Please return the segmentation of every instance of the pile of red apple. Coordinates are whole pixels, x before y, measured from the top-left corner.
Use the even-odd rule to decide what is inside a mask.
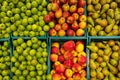
[[[50,23],[48,22],[53,21],[55,25],[54,27],[49,30],[49,35],[52,36],[83,36],[85,32],[84,31],[85,27],[86,29],[86,16],[84,14],[84,7],[86,3],[85,0],[50,0],[50,2],[47,6],[47,8],[49,12],[45,17],[44,15],[44,20],[46,23]]]
[[[56,42],[52,43],[51,50],[50,59],[52,63],[52,66],[51,73],[53,80],[86,80],[86,65],[87,59],[86,54],[84,50],[84,42],[80,40],[78,41],[68,40],[70,41],[67,41],[62,44],[61,44],[58,42]]]

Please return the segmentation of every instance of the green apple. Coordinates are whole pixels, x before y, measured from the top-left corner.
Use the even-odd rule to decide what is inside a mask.
[[[10,80],[10,76],[5,76],[4,75],[3,80]]]
[[[32,14],[37,14],[38,13],[38,9],[36,8],[32,8],[31,11]]]
[[[43,71],[47,71],[48,67],[46,64],[41,65],[43,66]]]
[[[38,8],[39,11],[42,11],[43,10],[43,6],[39,5]]]
[[[12,66],[11,70],[14,74],[16,72],[17,68],[18,67]]]
[[[25,58],[29,61],[33,60],[32,59],[32,56],[29,55]]]
[[[36,67],[36,68],[38,71],[42,70],[42,65],[41,64],[37,64]]]
[[[44,40],[41,44],[42,49],[43,48],[46,48],[47,46],[47,44]]]
[[[23,48],[21,46],[17,46],[16,49],[16,50],[19,54],[23,53]]]
[[[42,31],[42,27],[40,26],[38,26],[38,30],[39,32]]]
[[[12,31],[16,31],[17,29],[15,25],[11,25],[10,28]]]
[[[27,45],[24,41],[21,45],[22,48],[25,49],[26,49]]]
[[[16,40],[13,41],[13,46],[16,46],[14,47],[18,46],[18,41]]]
[[[10,17],[10,20],[13,24],[15,22],[15,18],[14,17]]]
[[[44,20],[40,20],[39,23],[39,24],[42,28],[45,24]]]
[[[31,16],[31,10],[26,10],[26,12],[25,12],[27,16]]]
[[[12,56],[11,58],[11,62],[16,62],[17,61],[16,57]]]
[[[7,65],[2,63],[0,63],[0,69],[6,69],[7,67]]]
[[[15,23],[16,27],[17,26],[21,25],[21,20],[17,20]]]
[[[31,4],[32,3],[28,2],[26,4],[27,9],[31,9]]]
[[[26,18],[22,19],[22,24],[23,26],[27,26],[28,24],[28,20],[29,19]]]
[[[21,72],[18,68],[15,73],[16,76],[20,76],[21,74]]]
[[[22,38],[18,38],[17,41],[18,44],[22,44],[24,41]]]
[[[26,66],[21,64],[19,67],[19,70],[25,70]]]
[[[12,33],[14,34],[12,35],[17,37],[19,35],[18,32],[19,31],[15,31]]]
[[[48,14],[49,13],[45,10],[42,11],[42,16],[44,16]]]
[[[49,54],[45,51],[44,52],[43,50],[42,55],[45,59],[48,55]]]
[[[30,37],[34,37],[35,36],[35,32],[33,31],[28,32],[31,33],[29,35]]]
[[[25,36],[29,36],[29,31],[26,31],[25,29],[24,34]]]
[[[32,49],[29,47],[28,47],[24,50],[27,50],[28,52]]]
[[[15,67],[19,67],[20,66],[20,62],[16,61],[14,64]]]
[[[42,75],[42,80],[46,80],[46,75],[44,75],[46,74]]]
[[[31,65],[29,66],[27,66],[27,70],[34,71],[35,70],[35,66]]]
[[[46,0],[42,0],[41,6],[42,5],[44,7],[48,6],[47,5],[47,1]]]
[[[27,25],[26,27],[28,31],[31,31],[32,29],[32,25]],[[28,24],[29,22],[29,17],[28,19]]]
[[[41,76],[36,76],[36,79],[38,80],[42,80]]]
[[[3,53],[3,57],[9,56],[10,53],[7,52],[7,46],[6,48],[2,46]],[[6,49],[3,49],[4,48]],[[6,51],[5,52],[5,50],[6,50]]]
[[[33,49],[36,49],[40,46],[36,43],[34,43],[32,46]]]
[[[31,76],[29,75],[27,75],[27,80],[30,80],[31,78]]]
[[[19,76],[19,80],[25,80],[25,78],[22,74],[22,76]]]
[[[28,70],[23,70],[22,74],[24,75],[22,76],[27,76],[29,72]]]
[[[43,51],[43,48],[42,47],[38,47],[37,51],[41,53]],[[43,54],[41,54],[41,55],[42,55]]]
[[[26,66],[27,64],[27,62],[26,61],[22,61],[21,64]]]
[[[11,62],[9,61],[4,63],[8,66],[10,66]]]
[[[13,54],[15,58],[18,58],[19,57],[19,53],[15,50],[12,52],[15,54]]]
[[[37,1],[32,1],[31,6],[34,7],[38,7],[38,5]]]
[[[30,40],[27,41],[27,46],[30,47],[32,46],[32,41]]]
[[[44,63],[44,57],[43,59],[42,57],[38,59],[39,63],[42,63],[40,64]]]
[[[21,54],[18,58],[19,63],[20,62],[25,60],[25,57],[22,55]]]
[[[20,1],[16,0],[18,1],[17,7],[20,8],[25,5],[24,4],[24,3]]]
[[[35,64],[36,66],[38,62],[37,59],[33,59],[31,62],[31,64],[35,66]]]
[[[42,12],[38,11],[38,14],[37,14],[39,18],[41,16]]]
[[[44,25],[43,28],[44,31],[49,31],[50,27],[48,25]]]
[[[2,50],[0,50],[0,56],[2,56]]]
[[[40,16],[39,19],[40,23],[42,19],[44,21],[43,19],[45,18],[42,16]]]
[[[41,52],[37,52],[36,55],[37,58],[41,58],[42,55]]]
[[[34,71],[30,71],[30,76],[32,77],[34,77],[38,74]]]
[[[44,31],[40,31],[40,36],[45,36],[45,32]]]
[[[52,80],[52,75],[51,74],[47,74],[47,78],[46,76],[47,80]]]
[[[20,15],[19,14],[15,14],[14,17],[15,20],[20,20]]]
[[[44,62],[47,62],[47,58],[45,56],[44,58]]]
[[[6,76],[10,74],[10,70],[3,70],[2,73],[3,76]]]
[[[37,31],[38,27],[35,23],[34,25],[33,23],[32,28],[33,31]]]
[[[36,50],[35,49],[31,49],[30,51],[30,55],[33,56],[36,54]]]
[[[22,6],[21,8],[21,12],[25,12],[27,9],[27,7],[26,6]]]
[[[21,17],[24,18],[26,16],[25,13],[20,13]]]
[[[28,23],[31,24],[35,23],[34,22],[34,19],[31,17],[28,18]]]
[[[56,24],[52,21],[51,20],[48,24],[50,28],[53,28],[55,25]]]
[[[0,80],[3,80],[3,78],[1,74],[0,76]]]
[[[14,75],[12,78],[12,80],[18,80],[18,77]]]
[[[38,15],[33,15],[32,18],[36,21],[40,20],[39,19]]]
[[[5,56],[4,59],[5,62],[10,61],[10,59],[11,61],[10,56]]]
[[[22,55],[25,57],[29,54],[27,50],[24,50]]]
[[[43,71],[42,70],[38,70],[37,73],[40,77],[41,76],[43,75]]]

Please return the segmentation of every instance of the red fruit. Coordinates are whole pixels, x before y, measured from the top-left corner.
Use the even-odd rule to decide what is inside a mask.
[[[65,42],[62,47],[66,50],[70,51],[74,50],[75,46],[75,44],[73,40],[68,40],[70,41]]]
[[[53,28],[52,27],[49,31],[49,35],[52,36],[56,36],[57,34],[56,30]]]
[[[58,73],[63,73],[65,70],[65,68],[63,64],[59,64],[55,67],[55,71]]]
[[[60,17],[58,20],[58,23],[62,25],[64,22],[65,24],[65,18],[64,17]]]
[[[70,16],[67,18],[67,23],[72,24],[74,21],[74,17]]]
[[[84,0],[79,0],[78,3],[78,7],[84,7],[86,5],[86,1]]]
[[[86,44],[82,41],[80,40],[76,42],[76,45],[81,44],[85,45],[83,44]]]
[[[57,31],[61,30],[61,25],[60,24],[56,24],[54,28],[55,28],[56,32]]]
[[[77,20],[79,19],[79,14],[77,13],[73,13],[72,15],[76,21]]]
[[[70,8],[70,12],[73,13],[77,11],[77,6],[76,5],[72,5]]]
[[[44,21],[47,23],[49,23],[51,20],[50,14],[49,16],[48,14],[44,16]]]
[[[54,73],[52,76],[52,80],[61,80],[62,78],[61,74],[57,73]]]
[[[59,4],[58,4],[54,2],[53,4],[52,2],[52,11],[55,11],[59,9]]]
[[[60,0],[60,3],[64,4],[68,2],[68,0]]]
[[[67,23],[63,23],[62,26],[63,31],[64,30],[68,30],[69,29],[69,25]]]
[[[59,52],[59,48],[58,48],[54,46],[52,46],[51,51],[51,53],[58,54]]]
[[[50,54],[50,59],[52,62],[56,62],[58,59],[58,55],[56,54]]]
[[[78,72],[75,72],[73,75],[73,79],[76,80],[80,80],[81,76],[82,75]]]
[[[78,0],[69,0],[69,4],[71,5],[75,5],[76,4]]]
[[[82,67],[81,68],[80,64],[76,63],[74,63],[72,67],[72,70],[76,72],[79,72],[80,71]]]
[[[74,30],[70,29],[68,29],[66,34],[68,35],[66,36],[75,36],[75,34]]]
[[[80,7],[80,9],[79,7],[77,11],[80,16],[84,14],[84,8]]]
[[[81,65],[85,64],[87,62],[87,58],[85,56],[81,55],[82,56],[78,57],[78,63]]]
[[[66,17],[70,16],[70,13],[68,11],[64,11],[63,13],[63,17],[68,18]]]
[[[49,14],[52,19],[55,18],[55,13],[52,11],[50,11]]]
[[[74,58],[73,57],[72,51],[67,51],[64,53],[64,57],[66,60]]]
[[[72,29],[72,30],[76,31],[79,27],[78,23],[76,22],[78,21],[74,21],[74,22],[71,27]]]
[[[61,63],[65,61],[63,60],[65,60],[63,55],[59,55],[58,57],[58,61],[62,62]]]
[[[70,4],[65,3],[67,4],[63,4],[62,6],[62,10],[65,11],[69,11],[70,6],[68,5]]]
[[[73,63],[70,59],[65,61],[64,62],[64,66],[67,68],[71,68],[73,64]]]

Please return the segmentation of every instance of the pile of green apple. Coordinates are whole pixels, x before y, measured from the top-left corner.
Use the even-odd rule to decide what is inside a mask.
[[[48,66],[47,65],[47,60],[48,54],[47,49],[47,45],[46,41],[42,40],[40,40],[36,37],[34,37],[29,40],[27,40],[20,38],[13,40],[13,44],[14,48],[13,55],[11,58],[12,66],[11,70],[13,74],[12,80],[51,80],[51,78],[52,78],[50,74],[47,75]]]
[[[11,62],[10,58],[11,60],[10,53],[10,49],[9,42],[7,41],[3,41],[5,42],[0,42],[0,80],[10,80],[10,60]]]
[[[50,28],[49,25],[45,24],[45,22],[43,18],[48,13],[46,8],[47,4],[47,1],[45,0],[17,0],[13,1],[15,0],[4,0],[4,1],[2,0],[0,3],[0,38],[4,38],[9,37],[9,35],[12,31],[12,35],[15,36],[31,36],[29,37],[38,36],[44,36],[46,31],[49,31]]]

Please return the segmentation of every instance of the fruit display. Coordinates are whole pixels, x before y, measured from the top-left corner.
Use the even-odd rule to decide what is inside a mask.
[[[13,77],[12,75],[12,80],[51,80],[51,75],[49,74],[47,74],[48,67],[47,65],[48,55],[47,48],[47,44],[46,40],[37,38],[38,37],[34,37],[30,39],[25,39],[21,38],[15,39],[13,41],[13,56],[11,58],[12,66],[11,70]]]
[[[8,41],[6,40],[4,41],[0,41],[0,80],[10,80],[10,63],[11,59],[10,54],[10,46]]]
[[[45,0],[19,0],[21,1],[17,0],[0,0],[0,38],[5,38],[9,37],[9,36],[12,31],[12,35],[15,36],[27,36],[31,37],[38,36],[45,36],[47,30],[48,31],[49,31],[51,24],[50,22],[50,27],[47,23],[46,25],[43,17],[48,14],[47,7],[46,8],[47,4],[47,1]]]
[[[54,24],[54,27],[49,30],[49,36],[61,36],[59,37],[64,36],[84,36],[85,34],[85,29],[87,25],[86,23],[86,19],[87,19],[84,13],[85,13],[85,9],[84,8],[86,4],[86,1],[84,0],[49,0],[50,3],[47,6],[47,10],[50,12],[44,17],[48,19],[45,20],[46,23],[51,22],[55,23]]]
[[[88,0],[87,3],[88,4],[87,7],[87,11],[88,15],[87,18],[88,26],[87,24],[88,30],[88,32],[90,36],[116,36],[120,35],[120,1],[118,0]]]
[[[90,68],[90,80],[120,80],[120,41],[119,39],[113,40],[115,39],[108,39],[110,40],[105,41],[107,40],[100,40],[102,41],[95,40],[91,41],[90,45],[87,46],[87,47],[90,51],[90,66],[89,64]]]
[[[50,72],[52,76],[53,80],[85,80],[87,79],[86,76],[87,73],[86,68],[87,59],[85,49],[85,45],[84,41],[80,40],[75,41],[73,40],[60,41],[62,40],[58,41],[55,41],[51,43],[50,62],[51,60],[51,72]]]

